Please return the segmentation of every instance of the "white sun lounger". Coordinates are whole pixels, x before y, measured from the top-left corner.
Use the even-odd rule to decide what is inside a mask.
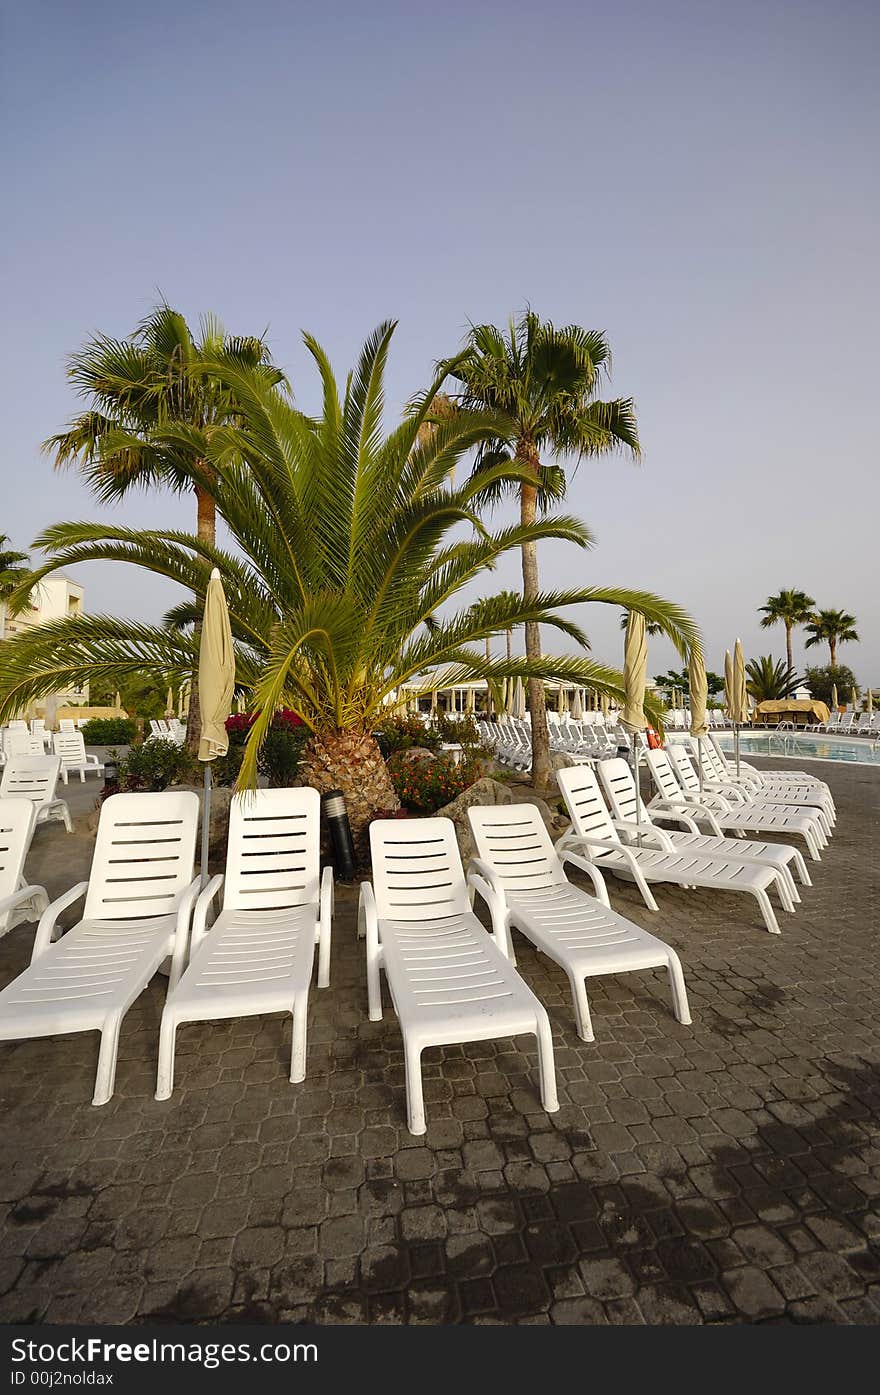
[[[0,799],[0,937],[19,923],[37,921],[48,906],[48,897],[43,887],[25,884],[24,866],[35,824],[35,808],[30,802],[22,799]]]
[[[775,888],[786,911],[795,910],[787,874],[765,864],[748,863],[724,856],[718,857],[689,849],[677,849],[665,831],[647,824],[643,827],[631,821],[611,820],[594,771],[575,767],[557,771],[557,777],[573,827],[557,843],[558,849],[575,848],[605,871],[636,883],[649,910],[659,909],[647,883],[663,883],[716,890],[747,893],[756,899],[769,933],[780,933],[768,892]]]
[[[192,911],[200,885],[192,876],[200,801],[192,791],[118,794],[107,799],[102,806],[90,877],[54,901],[43,914],[37,930],[30,966],[0,992],[0,1039],[17,1040],[97,1030],[101,1035],[93,1104],[106,1104],[113,1092],[120,1027],[124,1015],[167,958],[171,956],[169,985],[172,989],[183,969]],[[58,916],[85,894],[84,918],[53,944]]]
[[[62,821],[68,832],[73,832],[73,827],[68,806],[65,801],[55,796],[60,769],[60,758],[55,755],[36,754],[11,757],[4,768],[0,788],[0,797],[25,799],[31,802],[35,810],[36,824],[52,821]]]
[[[82,732],[57,732],[53,739],[53,748],[56,755],[60,757],[62,781],[67,784],[68,772],[78,772],[82,783],[87,773],[102,774],[104,767],[93,753],[86,753]]]
[[[792,868],[803,885],[810,886],[811,882],[803,857],[797,848],[781,843],[725,837],[720,832],[707,834],[700,832],[695,821],[682,805],[666,810],[657,809],[659,816],[666,821],[673,821],[682,825],[685,831],[662,829],[676,849],[703,853],[712,857],[725,857],[744,862],[771,866],[786,877],[792,899],[796,902],[800,900]],[[627,762],[619,759],[600,763],[597,768],[601,784],[614,819],[632,822],[636,819],[636,789],[632,773]],[[651,812],[639,797],[638,806],[640,821],[654,826]]]
[[[832,799],[817,787],[812,787],[808,790],[781,782],[765,780],[744,774],[731,777],[712,746],[708,742],[698,743],[698,759],[702,760],[704,787],[720,794],[732,802],[749,801],[785,805],[795,808],[803,808],[818,815],[826,837],[830,837],[836,816]],[[688,741],[685,746],[692,756],[696,754]]]
[[[740,776],[750,778],[760,784],[773,783],[783,784],[811,790],[816,786],[830,799],[832,811],[834,807],[831,790],[828,784],[816,776],[798,770],[778,769],[774,766],[772,771],[762,772],[741,758],[740,763]],[[723,750],[715,737],[710,735],[707,739],[728,777],[736,777],[736,765]]]
[[[231,801],[223,908],[211,929],[205,929],[209,907],[224,883],[224,876],[215,876],[198,898],[193,923],[190,963],[176,987],[169,992],[162,1015],[156,1099],[169,1099],[173,1086],[176,1030],[183,1023],[288,1012],[292,1015],[291,1082],[305,1078],[308,997],[316,943],[319,948],[318,986],[328,986],[334,875],[328,866],[319,882],[320,838],[320,794],[313,788],[277,788],[237,794]]]
[[[504,954],[505,936],[490,936],[474,914],[451,819],[431,818],[412,820],[376,820],[370,826],[373,884],[362,882],[358,924],[366,935],[369,1016],[372,1021],[382,1020],[381,970],[384,974],[403,1034],[409,1130],[416,1135],[426,1131],[421,1065],[421,1053],[427,1047],[532,1034],[536,1037],[543,1106],[549,1113],[558,1110],[551,1030],[546,1011]]]
[[[473,807],[467,810],[479,857],[471,862],[474,884],[489,906],[496,938],[510,940],[510,928],[517,929],[565,971],[571,985],[578,1036],[587,1042],[594,1039],[586,987],[586,978],[658,967],[668,970],[676,1016],[681,1023],[691,1023],[682,968],[677,954],[671,947],[611,909],[602,875],[590,861],[570,849],[557,851],[535,805],[521,804],[498,807]],[[564,865],[576,866],[591,877],[596,895],[590,895],[567,880]]]
[[[713,832],[754,833],[769,833],[803,837],[811,858],[817,861],[821,859],[820,850],[827,842],[816,813],[793,809],[789,806],[749,803],[733,805],[721,795],[700,790],[699,777],[684,746],[670,746],[665,750],[652,750],[647,753],[647,764],[658,793],[648,808],[672,808],[686,806],[684,810],[700,823],[708,823]]]

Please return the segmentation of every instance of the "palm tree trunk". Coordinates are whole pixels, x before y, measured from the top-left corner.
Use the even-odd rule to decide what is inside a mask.
[[[325,793],[330,790],[340,790],[344,796],[356,850],[360,861],[366,861],[368,848],[368,830],[370,821],[380,813],[394,813],[401,807],[377,743],[371,732],[349,730],[313,735],[305,745],[299,767],[298,776],[302,783]]]
[[[829,637],[830,663],[832,667],[836,667],[836,638]]]
[[[216,505],[214,495],[202,485],[194,485],[197,507],[197,536],[199,540],[213,546],[216,541]],[[197,751],[200,738],[201,722],[198,686],[198,672],[196,667],[193,674],[187,723],[186,746],[192,752]],[[201,633],[201,623],[197,622],[194,628],[194,638],[198,646]]]
[[[546,697],[543,680],[531,677],[528,681],[532,747],[531,781],[535,788],[542,789],[550,783],[550,764],[549,733],[546,714]],[[539,588],[536,543],[527,541],[521,545],[521,553],[524,600],[530,600],[537,596]],[[537,487],[523,484],[520,493],[521,524],[525,526],[535,523],[537,511]],[[530,621],[525,623],[525,649],[528,660],[539,660],[542,656],[540,629],[538,622]],[[520,464],[525,464],[537,474],[538,462],[531,447],[525,445],[518,448],[517,459]]]
[[[789,669],[793,670],[792,637],[792,625],[789,621],[785,621],[787,664]]]

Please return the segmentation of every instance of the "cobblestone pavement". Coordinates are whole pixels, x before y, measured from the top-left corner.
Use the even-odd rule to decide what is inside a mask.
[[[820,764],[839,803],[838,829],[796,916],[783,916],[781,937],[766,934],[748,898],[661,889],[659,914],[648,913],[624,883],[611,882],[613,904],[676,945],[684,962],[694,1022],[686,1029],[672,1018],[665,979],[658,971],[594,981],[590,994],[597,1041],[587,1046],[575,1037],[568,989],[559,971],[518,940],[519,967],[552,1016],[562,1108],[554,1117],[541,1112],[533,1053],[510,1041],[431,1051],[424,1056],[429,1133],[418,1140],[405,1130],[402,1044],[392,1011],[377,1025],[367,1021],[363,953],[355,938],[353,893],[339,896],[330,990],[312,991],[307,1082],[288,1084],[289,1022],[279,1017],[180,1029],[175,1096],[161,1105],[152,1099],[164,982],[158,978],[129,1013],[123,1028],[115,1097],[105,1108],[91,1108],[96,1037],[2,1044],[0,1320],[46,1322],[224,1321],[598,1323],[803,1322],[874,1323],[880,1320],[877,867],[879,778],[875,771]],[[86,871],[90,840],[56,826],[38,831],[28,871],[55,895]],[[0,945],[0,984],[27,962],[33,932],[19,926]],[[80,810],[94,800],[94,785],[71,789]]]

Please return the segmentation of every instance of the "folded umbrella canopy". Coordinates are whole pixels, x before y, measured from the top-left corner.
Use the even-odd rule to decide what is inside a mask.
[[[739,726],[749,721],[749,711],[744,658],[741,642],[737,637],[732,664],[732,692],[733,702],[731,714],[734,726],[736,770],[739,777],[740,770]]]
[[[204,798],[201,871],[202,886],[207,883],[211,786],[211,762],[228,751],[229,742],[226,723],[231,711],[235,679],[235,661],[229,615],[219,569],[213,568],[207,591],[200,639],[198,685],[201,720],[201,728],[198,757],[204,764]]]
[[[831,699],[831,705],[832,711],[838,710],[839,704],[837,686],[835,682],[832,686]]]
[[[526,715],[526,706],[524,686],[521,677],[517,677],[514,687],[512,705],[512,714],[516,719],[521,720],[525,719]]]
[[[572,704],[571,715],[574,721],[581,721],[583,718],[583,706],[580,688],[576,688]]]
[[[633,735],[634,773],[637,794],[636,805],[636,824],[640,823],[639,769],[640,749],[638,734],[644,731],[648,725],[643,706],[644,702],[647,668],[647,643],[645,617],[640,613],[630,610],[625,637],[624,670],[625,705],[620,717],[620,724]],[[637,830],[637,841],[641,846],[641,833]]]
[[[706,669],[701,649],[695,646],[690,649],[688,668],[690,711],[690,734],[697,739],[699,756],[698,760],[700,788],[702,792],[703,782],[702,741],[708,732],[706,721],[707,698],[708,694]]]
[[[869,687],[867,691],[867,698],[866,711],[869,716],[873,713],[873,690]]]

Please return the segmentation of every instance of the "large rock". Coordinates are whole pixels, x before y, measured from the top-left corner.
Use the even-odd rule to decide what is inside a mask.
[[[436,759],[437,753],[424,748],[415,747],[411,747],[403,750],[400,754],[400,758],[404,763],[423,764],[429,763]]]
[[[476,854],[466,810],[473,806],[508,805],[514,802],[512,791],[508,785],[484,776],[448,804],[437,810],[435,816],[451,818],[455,826],[459,847],[466,868],[469,859]]]

